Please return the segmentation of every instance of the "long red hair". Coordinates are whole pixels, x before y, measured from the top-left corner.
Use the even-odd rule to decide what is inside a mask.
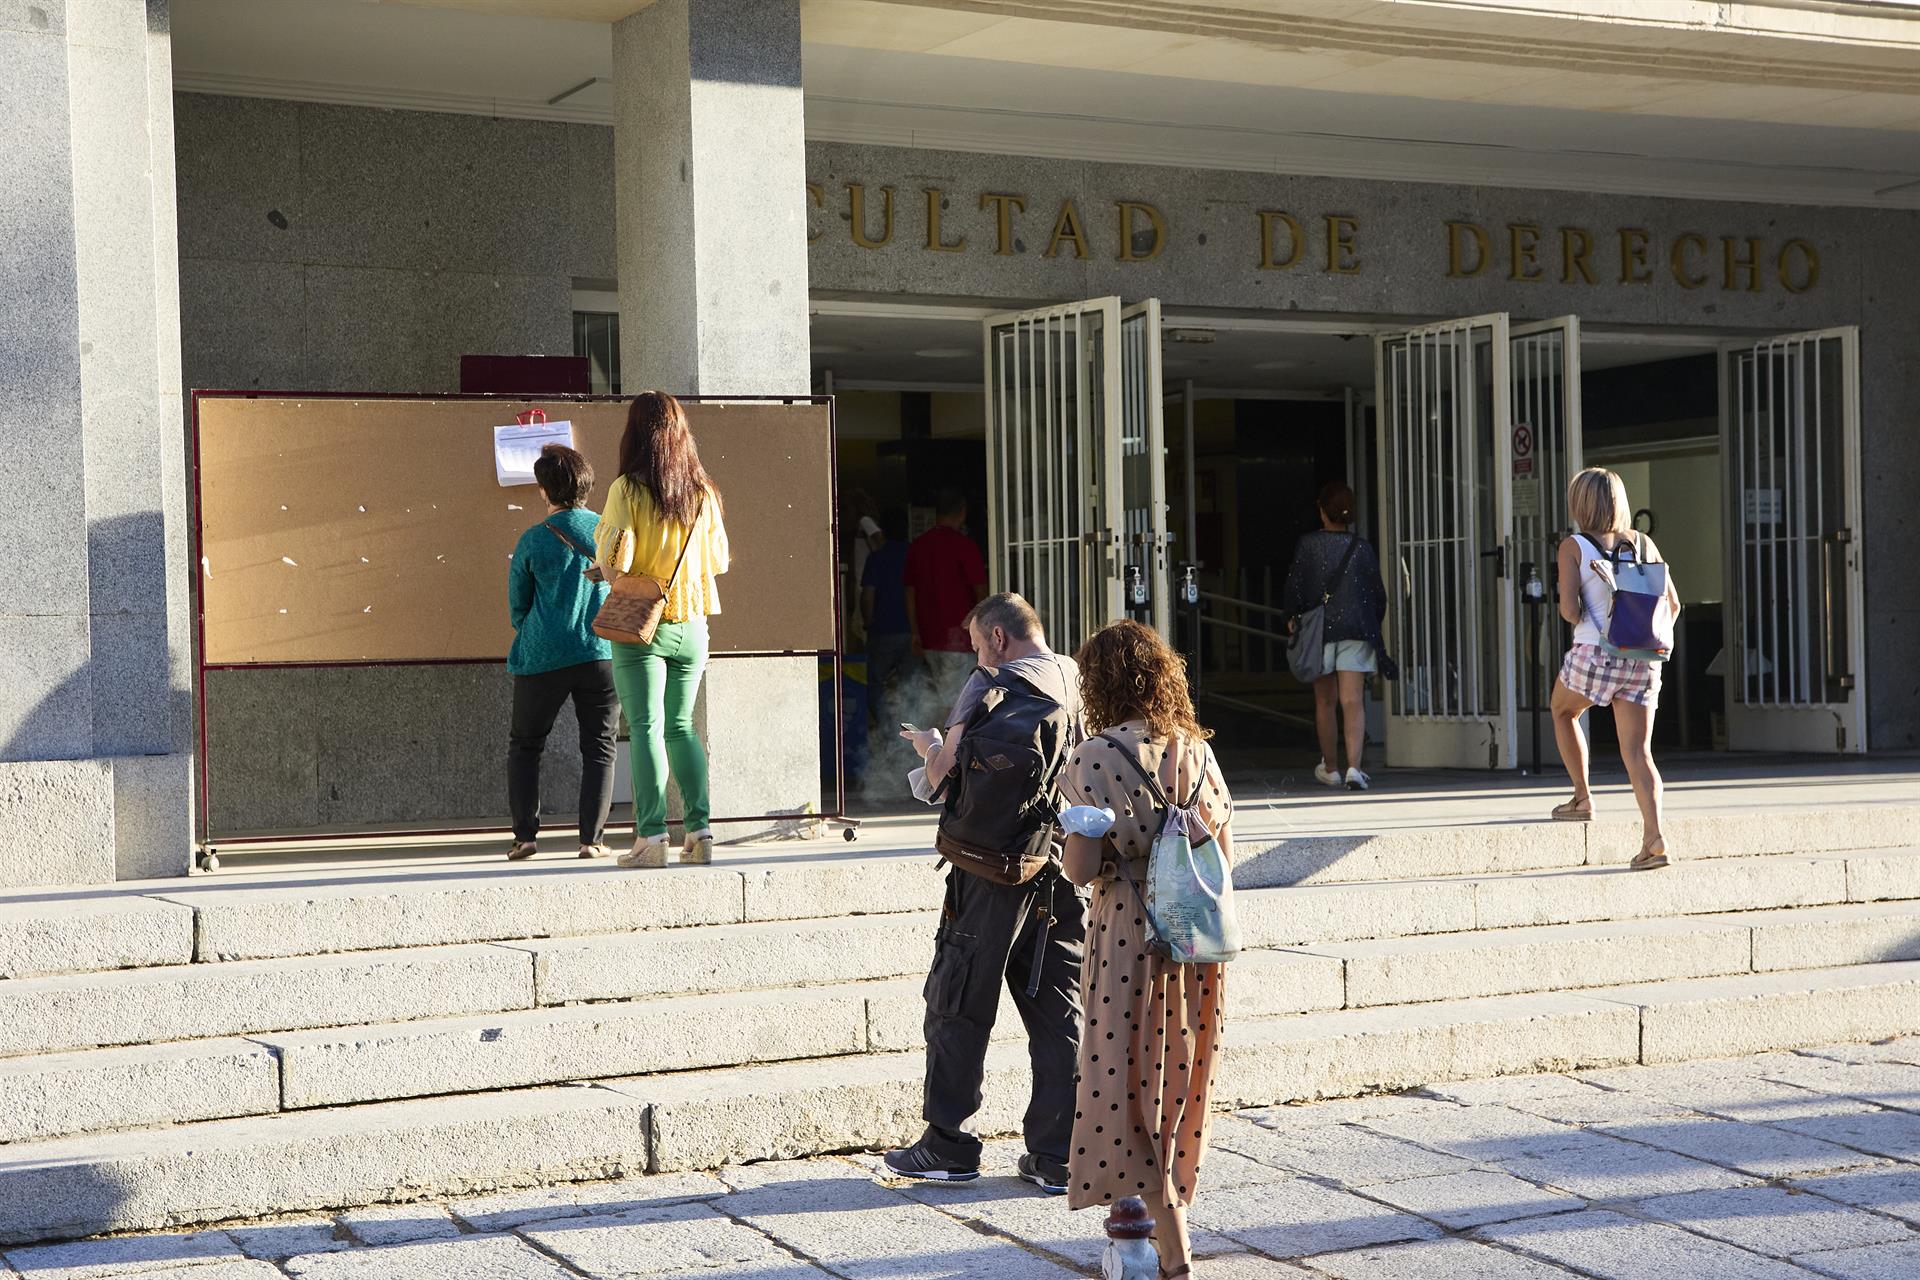
[[[646,487],[664,518],[683,525],[691,525],[704,498],[720,506],[720,493],[702,466],[683,406],[673,395],[653,389],[639,394],[631,403],[619,451],[618,471],[629,483]]]

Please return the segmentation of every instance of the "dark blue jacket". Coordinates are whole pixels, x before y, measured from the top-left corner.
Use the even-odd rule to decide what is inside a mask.
[[[1321,529],[1308,532],[1299,539],[1285,585],[1282,606],[1290,616],[1297,616],[1319,604],[1330,583],[1332,599],[1325,607],[1325,641],[1368,640],[1381,647],[1381,627],[1386,611],[1386,593],[1375,551],[1362,537],[1344,574],[1336,582],[1334,578],[1354,533]]]

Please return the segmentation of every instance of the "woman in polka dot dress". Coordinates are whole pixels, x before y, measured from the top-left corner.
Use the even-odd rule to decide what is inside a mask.
[[[1210,1094],[1224,1008],[1224,966],[1180,964],[1149,955],[1143,898],[1148,855],[1164,816],[1121,752],[1131,753],[1171,797],[1195,794],[1202,819],[1231,861],[1231,799],[1191,704],[1183,660],[1150,629],[1128,620],[1096,632],[1076,656],[1090,737],[1069,760],[1064,789],[1071,802],[1113,809],[1117,825],[1103,840],[1069,835],[1065,853],[1065,874],[1077,884],[1093,886],[1082,987],[1085,1014],[1068,1192],[1070,1208],[1100,1207],[1130,1194],[1144,1198],[1156,1221],[1154,1240],[1167,1278],[1191,1274],[1190,1240],[1186,1223],[1210,1129]]]

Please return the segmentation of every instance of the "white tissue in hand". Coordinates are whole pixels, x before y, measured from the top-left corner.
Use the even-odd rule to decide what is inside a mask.
[[[1115,813],[1109,808],[1097,808],[1086,805],[1077,805],[1065,809],[1060,816],[1063,829],[1070,834],[1091,838],[1102,838],[1111,831],[1115,823]]]

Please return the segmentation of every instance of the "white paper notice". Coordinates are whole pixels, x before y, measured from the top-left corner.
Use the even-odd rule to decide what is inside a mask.
[[[573,435],[570,420],[498,426],[494,428],[494,449],[497,480],[501,487],[535,484],[533,465],[545,444],[558,444],[573,448]]]

